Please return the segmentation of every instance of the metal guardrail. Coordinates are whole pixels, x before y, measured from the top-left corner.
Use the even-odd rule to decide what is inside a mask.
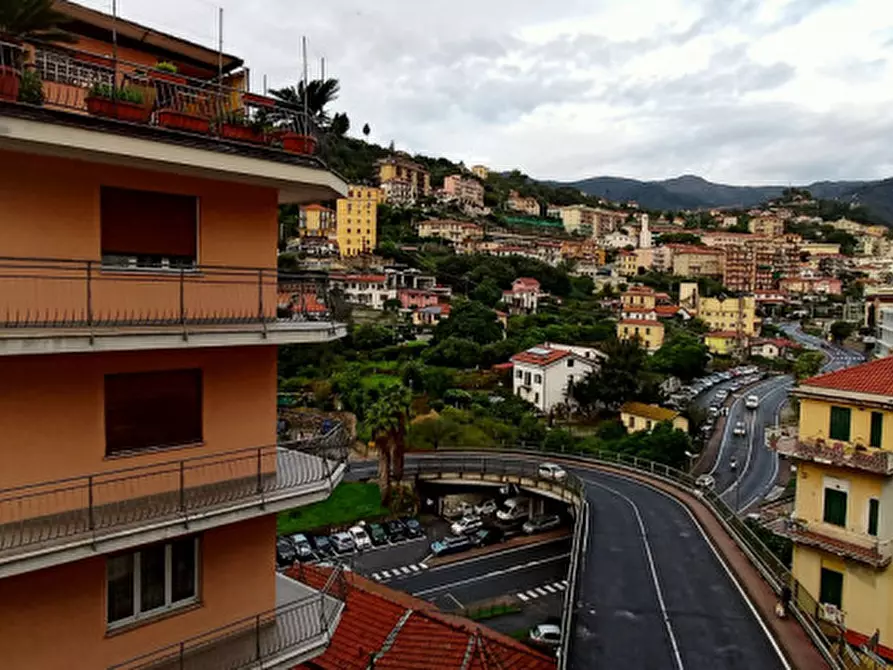
[[[232,670],[266,667],[266,663],[315,638],[325,637],[326,644],[340,609],[332,606],[326,599],[334,599],[343,604],[346,597],[346,586],[343,566],[337,566],[332,571],[325,585],[317,594],[244,618],[221,627],[112,666],[108,670],[203,670],[210,667]]]
[[[582,576],[584,564],[581,559],[586,554],[589,538],[589,504],[584,496],[577,508],[574,530],[574,536],[570,556],[570,561],[568,571],[568,584],[564,594],[562,610],[562,635],[558,658],[559,670],[567,670],[570,657],[570,651],[574,627],[574,616],[579,588],[579,583]]]
[[[792,590],[791,612],[833,669],[844,669],[844,663],[821,627],[819,621],[819,604],[815,597],[794,578],[791,572],[728,505],[713,491],[700,491],[695,484],[695,478],[687,473],[667,465],[625,454],[601,451],[549,451],[542,449],[517,449],[496,452],[502,454],[526,457],[535,456],[547,456],[591,464],[617,467],[662,480],[689,493],[698,492],[698,496],[717,519],[775,592],[780,595],[785,584]],[[450,447],[454,451],[482,451],[479,447]],[[506,470],[524,470],[514,461],[504,466]],[[445,454],[423,459],[432,461],[451,457]],[[572,620],[563,620],[563,630],[571,630]],[[491,462],[501,457],[495,456],[485,458]],[[528,463],[528,469],[536,469],[536,464]],[[584,485],[578,479],[581,495]],[[475,459],[468,459],[470,469]]]
[[[0,329],[29,328],[91,328],[129,326],[176,325],[265,324],[284,320],[327,321],[332,319],[328,289],[323,278],[313,275],[280,272],[276,269],[220,266],[160,267],[133,266],[104,264],[100,261],[0,257]]]
[[[95,540],[126,528],[171,519],[188,521],[190,517],[212,511],[216,508],[256,500],[262,501],[294,489],[331,479],[338,466],[347,461],[347,442],[345,429],[339,423],[327,434],[295,442],[242,449],[229,452],[177,460],[0,490],[0,563],[5,558],[13,559],[23,551],[81,537]]]

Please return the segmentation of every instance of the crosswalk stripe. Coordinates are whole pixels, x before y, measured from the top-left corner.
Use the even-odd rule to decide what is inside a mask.
[[[419,566],[422,570],[426,570],[428,566],[424,563],[420,563]]]
[[[417,565],[413,564],[408,567],[414,572],[419,572],[420,568]]]
[[[556,589],[561,590],[563,591],[566,587],[567,586],[563,583],[557,583],[554,585]]]
[[[377,573],[372,573],[372,578],[377,581],[380,581],[381,577],[379,573],[375,572]]]
[[[386,578],[389,578],[390,576],[390,572],[387,570],[382,570],[381,573],[382,576]]]
[[[534,590],[540,595],[547,595],[547,592],[542,589],[543,588],[537,587]]]
[[[556,590],[550,585],[545,585],[541,588],[543,588],[549,592],[550,593],[556,593]]]
[[[525,602],[529,600],[529,598],[523,594],[521,593],[519,593],[517,594],[520,599]]]
[[[408,574],[412,571],[409,568],[404,566],[405,567],[401,567],[400,569],[403,574]]]
[[[563,586],[567,586],[567,580],[563,580],[560,582]]]
[[[530,598],[534,599],[539,597],[539,595],[535,591],[531,589],[526,592],[529,598]]]

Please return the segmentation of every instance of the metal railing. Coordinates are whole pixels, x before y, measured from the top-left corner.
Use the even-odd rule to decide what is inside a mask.
[[[290,153],[310,155],[316,151],[319,130],[311,116],[305,113],[302,101],[286,102],[230,86],[217,78],[203,80],[121,59],[71,48],[37,42],[23,45],[0,41],[0,69],[15,72],[19,80],[14,91],[0,91],[0,100],[99,117],[127,123],[167,128],[177,132],[206,136],[229,142],[276,147]]]
[[[191,517],[240,504],[262,503],[310,485],[325,482],[331,487],[339,466],[346,462],[348,442],[345,429],[339,423],[328,433],[296,442],[250,448],[105,472],[0,490],[0,561],[13,560],[23,551],[50,548],[60,542],[91,541],[142,525],[167,522],[188,522]]]
[[[343,566],[335,566],[326,583],[318,593],[245,618],[196,636],[112,666],[108,670],[201,670],[223,668],[230,670],[265,667],[267,662],[274,662],[279,657],[298,650],[299,646],[318,640],[320,646],[328,645],[346,598],[346,586]]]
[[[788,434],[778,431],[768,431],[766,437],[766,445],[780,455],[795,459],[813,461],[840,467],[857,469],[876,474],[887,475],[893,474],[893,453],[882,449],[854,445],[840,441],[820,438],[800,438],[794,430]]]
[[[162,263],[151,267],[139,264],[136,257],[118,264],[79,260],[0,257],[0,329],[25,328],[90,328],[128,326],[173,325],[265,324],[280,320],[331,321],[328,290],[324,280],[318,276],[287,273],[268,268],[213,266],[168,267]]]
[[[779,534],[784,535],[801,544],[817,547],[831,553],[879,568],[889,565],[893,556],[893,540],[880,540],[875,536],[859,533],[819,521],[813,522],[803,519],[783,518]]]
[[[771,551],[745,522],[714,491],[697,489],[694,476],[670,466],[634,456],[614,452],[577,450],[550,451],[540,448],[496,451],[493,456],[465,459],[447,454],[430,456],[422,460],[432,461],[427,470],[453,470],[453,460],[465,460],[469,472],[478,461],[488,462],[488,471],[498,471],[497,461],[502,458],[504,472],[511,473],[519,471],[529,472],[537,468],[537,464],[528,462],[526,468],[517,461],[504,461],[505,457],[513,455],[524,457],[548,455],[557,458],[622,468],[662,480],[689,493],[695,492],[779,597],[785,585],[791,589],[791,612],[832,668],[841,669],[845,666],[837,648],[826,635],[827,625],[823,628],[818,601],[793,575],[787,566]],[[446,466],[435,467],[435,462],[448,458]],[[571,621],[563,620],[564,630],[571,630]],[[584,485],[581,480],[576,480],[582,497]],[[480,447],[467,447],[468,451],[481,452]],[[463,451],[463,447],[450,447],[454,451]]]

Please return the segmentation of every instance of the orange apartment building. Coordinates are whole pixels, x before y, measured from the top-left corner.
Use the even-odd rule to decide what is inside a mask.
[[[65,27],[81,39],[74,45],[2,42],[3,77],[31,68],[41,80],[44,98],[19,101],[8,86],[0,87],[0,515],[0,665],[4,668],[290,668],[324,651],[344,607],[332,585],[316,590],[275,572],[275,512],[325,499],[342,477],[345,460],[339,435],[277,446],[276,415],[277,345],[332,341],[346,332],[324,312],[278,319],[277,205],[334,199],[347,193],[347,185],[314,156],[312,130],[296,112],[249,91],[241,59],[223,55],[224,82],[217,81],[218,53],[125,20],[117,19],[117,61],[111,59],[111,16],[65,2],[56,5],[75,20]],[[241,136],[208,110],[252,115],[251,106],[268,110],[268,127]],[[297,276],[287,281],[291,294],[325,299],[320,289]],[[135,92],[129,100],[99,99],[102,85]],[[154,63],[173,62],[180,74],[153,70]]]

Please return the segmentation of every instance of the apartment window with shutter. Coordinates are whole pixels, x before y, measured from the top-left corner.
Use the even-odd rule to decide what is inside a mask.
[[[843,527],[846,525],[847,501],[847,492],[829,488],[825,488],[824,493],[824,499],[823,518],[824,522]]]
[[[878,535],[879,513],[879,500],[874,498],[870,499],[869,498],[867,531],[868,535],[877,536]]]
[[[870,446],[880,448],[882,443],[883,421],[883,412],[871,412],[870,437]]]
[[[843,574],[837,571],[822,567],[820,574],[819,602],[824,603],[833,604],[839,608],[843,607],[842,606]]]
[[[831,439],[845,441],[849,441],[850,437],[851,409],[832,405],[830,412],[830,418],[829,435]]]
[[[202,372],[198,369],[178,370],[115,374],[105,376],[105,426],[107,455],[146,449],[171,447],[202,442]]]
[[[192,268],[197,262],[198,210],[198,197],[192,196],[102,186],[100,190],[100,222],[102,263],[113,267],[156,268]]]

